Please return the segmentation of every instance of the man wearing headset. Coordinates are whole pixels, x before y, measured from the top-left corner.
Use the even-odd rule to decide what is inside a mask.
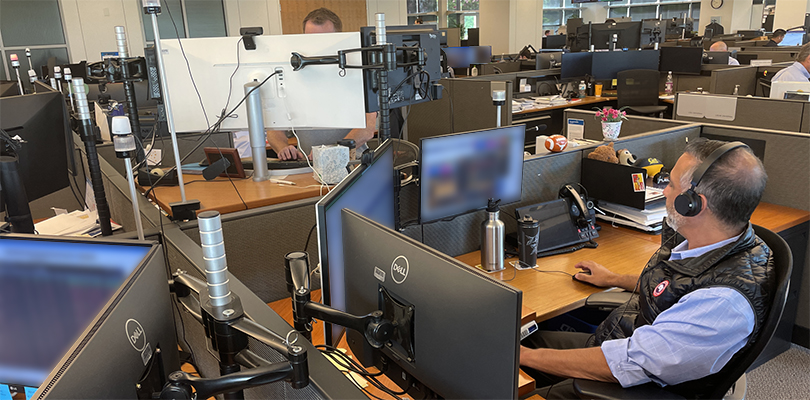
[[[619,287],[637,294],[627,303],[615,309],[593,334],[560,332],[539,332],[524,340],[519,361],[537,380],[537,387],[552,385],[549,392],[539,391],[546,398],[575,398],[569,377],[619,383],[624,387],[653,382],[690,397],[710,390],[712,375],[721,370],[742,349],[748,347],[765,320],[776,285],[769,248],[754,234],[749,219],[760,200],[768,178],[761,162],[744,144],[699,139],[689,143],[671,172],[670,183],[665,190],[667,214],[661,248],[653,255],[641,275],[619,275],[592,261],[581,261],[575,266],[582,270],[573,278],[601,287]]]

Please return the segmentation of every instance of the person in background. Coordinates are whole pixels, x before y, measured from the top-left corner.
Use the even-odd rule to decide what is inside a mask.
[[[359,158],[367,148],[366,143],[374,136],[377,120],[377,113],[366,113],[366,128],[350,129],[329,129],[307,130],[296,130],[299,140],[298,147],[288,144],[287,134],[283,131],[269,130],[266,134],[268,143],[278,155],[280,160],[294,160],[303,159],[306,154],[310,154],[312,146],[336,144],[340,139],[351,139],[355,141],[356,154]],[[329,9],[320,8],[308,13],[303,22],[304,34],[342,32],[342,23],[339,17]]]
[[[779,43],[781,43],[784,38],[787,32],[783,29],[778,29],[773,32],[773,33],[770,40],[769,40],[767,44],[765,44],[765,47],[777,47]]]
[[[807,44],[803,45],[797,55],[793,64],[777,72],[771,80],[773,82],[781,81],[804,82],[808,82],[810,79],[810,41]]]
[[[551,35],[551,30],[545,30],[544,33],[544,37],[547,37]]]
[[[709,51],[728,51],[728,48],[726,43],[722,41],[718,41],[718,42],[713,43],[710,47]],[[728,66],[729,65],[740,65],[739,61],[733,57],[729,56]]]

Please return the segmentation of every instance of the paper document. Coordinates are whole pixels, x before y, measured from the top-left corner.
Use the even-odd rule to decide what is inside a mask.
[[[568,140],[579,140],[584,138],[584,119],[567,118],[567,136]]]

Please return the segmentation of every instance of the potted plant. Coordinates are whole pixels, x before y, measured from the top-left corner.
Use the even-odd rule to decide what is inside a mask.
[[[609,108],[605,107],[606,108],[596,108],[595,119],[600,120],[602,125],[602,130],[604,141],[614,141],[618,138],[623,120],[627,119],[626,113],[624,110],[625,107],[618,109]]]

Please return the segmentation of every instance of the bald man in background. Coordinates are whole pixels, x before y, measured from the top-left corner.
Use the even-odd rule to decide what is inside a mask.
[[[726,43],[722,41],[718,41],[718,42],[713,43],[710,48],[709,51],[728,51],[728,48]],[[739,61],[733,57],[729,56],[728,66],[729,65],[740,65]]]

